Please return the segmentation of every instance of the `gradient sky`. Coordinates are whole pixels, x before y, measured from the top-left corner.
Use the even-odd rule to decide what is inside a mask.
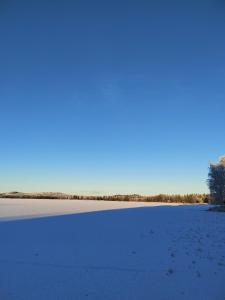
[[[152,1],[104,1],[56,1],[5,0],[0,2],[0,185],[0,191],[58,191],[84,194],[139,193],[146,194],[207,192],[206,184],[208,160],[215,160],[225,152],[225,1],[219,1]]]

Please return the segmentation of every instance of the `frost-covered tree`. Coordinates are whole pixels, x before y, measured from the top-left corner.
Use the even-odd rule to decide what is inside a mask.
[[[225,204],[225,157],[221,157],[219,163],[217,164],[210,164],[209,170],[208,181],[208,185],[210,190],[211,198],[211,202],[214,204]]]
[[[221,156],[223,157],[220,157],[220,164],[221,164],[225,166],[225,156]]]

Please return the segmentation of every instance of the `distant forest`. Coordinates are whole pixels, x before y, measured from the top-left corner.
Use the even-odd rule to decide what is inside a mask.
[[[0,193],[0,198],[9,198],[32,199],[57,199],[66,200],[64,199],[73,200],[88,200],[111,201],[124,201],[147,202],[152,202],[175,203],[188,203],[192,204],[197,203],[195,204],[202,203],[210,203],[210,198],[208,194],[194,194],[178,195],[180,194],[172,195],[163,194],[147,196],[137,195],[136,194],[132,195],[123,195],[101,196],[89,196],[73,195],[61,193],[28,193],[12,192],[10,193]]]

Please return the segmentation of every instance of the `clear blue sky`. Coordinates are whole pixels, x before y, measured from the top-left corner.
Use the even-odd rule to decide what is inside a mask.
[[[83,194],[138,193],[145,194],[203,192],[208,191],[205,183],[209,159],[215,160],[225,152],[225,1],[219,1],[176,1],[93,1],[46,1],[5,0],[0,3],[0,191],[58,191]]]

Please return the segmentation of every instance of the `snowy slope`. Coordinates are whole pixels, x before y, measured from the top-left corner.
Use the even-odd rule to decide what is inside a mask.
[[[176,299],[197,300],[225,300],[225,213],[206,212],[207,206],[203,205],[192,206],[188,205],[149,205],[145,203],[133,203],[82,201],[27,200],[0,200],[0,234],[1,238],[0,253],[0,299],[7,300],[67,299],[80,300],[86,299],[97,300],[146,300],[172,300]]]

